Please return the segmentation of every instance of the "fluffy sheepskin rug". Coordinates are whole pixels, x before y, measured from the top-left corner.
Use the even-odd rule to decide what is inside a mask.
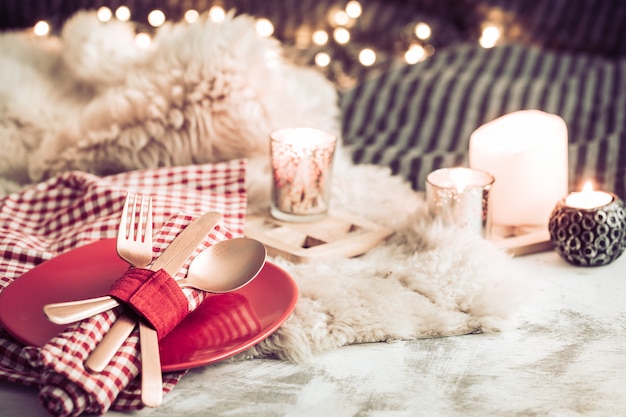
[[[334,87],[314,70],[298,67],[284,59],[279,42],[257,36],[252,17],[231,15],[219,25],[204,19],[192,24],[175,24],[159,28],[149,49],[136,47],[132,25],[118,22],[100,23],[92,13],[82,12],[67,22],[59,38],[36,39],[16,33],[0,34],[0,161],[1,195],[67,170],[80,170],[102,175],[141,168],[205,163],[243,157],[250,158],[248,186],[250,214],[268,206],[270,177],[267,171],[268,135],[275,128],[287,126],[312,126],[339,133],[337,97]],[[291,273],[300,287],[300,297],[295,312],[275,334],[241,356],[272,356],[297,361],[344,344],[463,334],[499,330],[509,322],[524,293],[511,271],[510,258],[488,242],[442,226],[429,220],[421,197],[409,185],[380,166],[355,166],[339,152],[334,169],[332,206],[393,228],[395,235],[365,255],[354,259],[332,259],[320,264],[293,265],[281,259],[271,259]]]
[[[447,336],[499,331],[515,328],[514,314],[522,304],[528,301],[532,291],[515,271],[508,256],[490,242],[461,230],[449,228],[431,220],[422,196],[413,192],[405,180],[390,175],[389,171],[373,165],[351,165],[346,162],[337,165],[332,203],[334,208],[355,214],[391,228],[396,231],[387,241],[359,257],[350,259],[332,259],[322,263],[294,265],[279,258],[271,260],[289,272],[297,281],[300,297],[293,315],[271,337],[239,356],[243,358],[267,356],[299,362],[313,355],[349,344]]]
[[[205,17],[194,24],[168,24],[158,29],[149,48],[139,47],[135,41],[135,30],[132,24],[116,21],[101,23],[92,12],[80,12],[66,23],[59,37],[40,39],[9,32],[0,36],[0,144],[4,152],[0,155],[0,176],[17,184],[31,183],[68,170],[79,170],[104,175],[133,169],[201,163],[268,154],[268,133],[277,127],[314,126],[338,133],[337,95],[333,86],[316,71],[294,66],[285,60],[278,40],[258,36],[251,16],[230,16],[223,23],[213,23]],[[3,194],[16,188],[5,183]]]

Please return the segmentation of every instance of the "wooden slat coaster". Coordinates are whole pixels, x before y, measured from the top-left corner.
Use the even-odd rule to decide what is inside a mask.
[[[354,257],[365,253],[380,243],[392,234],[392,230],[364,219],[346,213],[331,211],[328,216],[318,221],[297,223],[287,222],[275,219],[267,212],[262,215],[256,216],[250,216],[246,218],[245,235],[250,238],[256,239],[264,243],[270,256],[280,256],[294,263],[307,263],[331,257]]]
[[[514,256],[522,256],[552,250],[553,246],[550,238],[550,234],[547,226],[543,227],[529,226],[507,226],[507,227],[493,225],[491,233],[490,240],[506,250]]]

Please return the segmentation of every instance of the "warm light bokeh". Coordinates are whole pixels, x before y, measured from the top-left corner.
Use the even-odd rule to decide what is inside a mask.
[[[359,61],[362,65],[366,66],[370,66],[374,64],[376,61],[376,54],[374,50],[370,48],[365,48],[360,51],[360,52],[358,56]]]
[[[50,27],[48,23],[45,21],[39,21],[35,25],[34,24],[33,31],[36,36],[44,36],[48,35],[50,31]]]
[[[361,16],[362,12],[362,8],[361,4],[357,1],[356,0],[352,0],[347,3],[345,10],[347,15],[351,18],[355,19]]]
[[[166,19],[165,14],[160,10],[156,9],[152,11],[151,11],[148,16],[148,22],[151,26],[155,27],[159,27],[163,25],[165,23]]]
[[[312,39],[313,41],[316,45],[324,45],[328,43],[328,41],[329,37],[327,32],[323,30],[318,30],[313,33]]]
[[[495,46],[499,40],[501,36],[501,30],[497,26],[491,25],[486,25],[482,32],[481,38],[479,39],[479,43],[482,47],[487,48],[491,48]]]
[[[115,14],[116,18],[121,21],[129,21],[131,16],[131,12],[129,8],[126,6],[121,6],[116,9]]]
[[[314,61],[315,59],[315,64],[320,67],[326,67],[330,64],[331,60],[331,58],[329,54],[325,52],[320,52],[315,55]]]
[[[193,23],[197,21],[199,17],[199,13],[198,11],[193,9],[190,9],[186,11],[184,15],[184,19],[189,23]]]
[[[256,28],[257,32],[260,36],[267,37],[271,36],[274,32],[274,27],[272,23],[268,19],[264,18],[261,18],[257,20],[256,24]]]
[[[339,27],[341,28],[336,28],[333,32],[333,37],[337,43],[341,44],[345,44],[349,42],[350,40],[350,33],[347,29],[343,28]]]
[[[425,48],[418,44],[414,44],[409,47],[409,49],[405,52],[404,57],[405,61],[409,64],[415,64],[421,61],[426,57],[426,53]]]
[[[418,39],[425,40],[431,37],[432,31],[429,25],[423,22],[419,22],[415,27],[415,35],[416,35]]]
[[[209,13],[209,18],[214,22],[222,22],[225,18],[226,13],[225,12],[224,8],[220,6],[212,6],[209,10],[208,15]]]
[[[105,6],[103,6],[98,9],[96,13],[99,21],[103,22],[107,22],[111,20],[113,16],[112,10]]]
[[[142,32],[140,32],[135,35],[135,42],[137,46],[143,49],[147,48],[151,45],[152,40],[149,34]]]

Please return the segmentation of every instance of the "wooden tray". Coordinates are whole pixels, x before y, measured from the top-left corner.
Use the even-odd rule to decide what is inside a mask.
[[[245,233],[247,237],[256,239],[264,243],[270,256],[280,256],[294,263],[307,263],[331,257],[354,257],[365,253],[393,234],[391,230],[382,226],[346,213],[331,211],[328,216],[318,221],[303,223],[297,223],[287,222],[275,219],[267,212],[262,215],[256,216],[250,216],[246,218]]]
[[[516,257],[552,250],[553,246],[547,226],[543,227],[525,226],[508,226],[508,227],[493,225],[491,233],[490,240],[503,248],[512,255]]]

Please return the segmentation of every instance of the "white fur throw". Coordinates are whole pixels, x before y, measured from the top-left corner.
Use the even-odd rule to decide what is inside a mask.
[[[510,258],[490,242],[456,229],[447,228],[431,220],[421,195],[413,192],[405,181],[376,166],[339,163],[335,177],[333,207],[360,215],[396,230],[392,237],[363,256],[351,259],[336,259],[317,264],[293,265],[281,259],[272,260],[295,276],[300,290],[300,297],[295,312],[277,332],[256,347],[244,353],[242,357],[269,356],[301,362],[311,355],[349,344],[499,331],[514,326],[513,315],[527,298],[530,290],[515,273]]]
[[[92,12],[80,12],[66,23],[60,37],[34,38],[17,32],[0,35],[0,141],[3,151],[0,157],[0,178],[23,184],[34,182],[67,170],[80,170],[103,175],[132,169],[200,163],[263,155],[268,152],[268,133],[277,127],[314,126],[338,133],[339,116],[335,88],[316,71],[294,66],[283,58],[280,44],[274,39],[257,36],[253,18],[247,16],[231,17],[221,23],[213,23],[205,17],[194,24],[168,24],[158,29],[149,48],[137,47],[133,24],[116,21],[101,23]]]
[[[4,33],[0,37],[0,196],[63,171],[80,170],[102,175],[134,169],[203,163],[246,157],[250,160],[248,184],[250,214],[268,207],[270,178],[267,170],[268,134],[278,126],[311,126],[340,133],[336,90],[316,71],[295,66],[284,59],[278,41],[257,36],[252,17],[231,15],[219,25],[204,18],[193,24],[178,23],[159,28],[149,49],[136,47],[132,25],[123,22],[100,23],[93,13],[81,12],[68,21],[59,38],[36,39],[20,33]],[[501,329],[518,306],[524,292],[512,275],[509,257],[488,242],[430,221],[421,198],[407,183],[380,166],[355,166],[339,151],[333,179],[332,206],[390,227],[396,232],[386,243],[355,259],[332,259],[320,264],[293,265],[281,259],[271,259],[291,273],[300,287],[300,297],[295,312],[275,334],[241,356],[269,355],[288,360],[303,360],[312,354],[348,344],[412,338],[455,335]]]

